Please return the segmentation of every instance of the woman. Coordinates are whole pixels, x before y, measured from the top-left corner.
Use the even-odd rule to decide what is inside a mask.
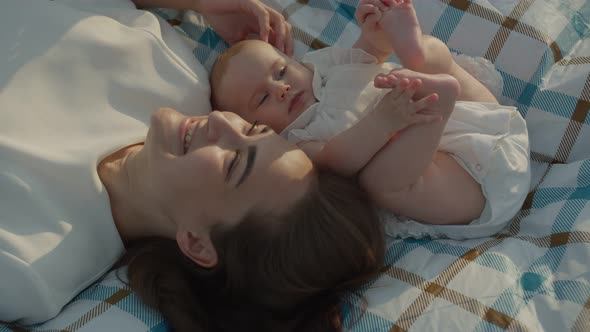
[[[384,248],[381,229],[364,197],[353,183],[329,174],[315,174],[308,157],[266,127],[252,126],[233,113],[212,112],[208,117],[188,119],[175,111],[162,109],[154,115],[145,145],[128,147],[99,164],[99,173],[109,193],[115,222],[124,240],[139,240],[126,259],[131,287],[149,304],[159,309],[178,331],[231,331],[245,328],[254,331],[321,331],[338,330],[338,324],[330,326],[338,316],[341,296],[360,286],[380,271]],[[188,131],[195,127],[186,154],[181,154],[185,148],[177,133],[190,122]]]
[[[130,285],[147,303],[161,310],[175,330],[210,331],[245,328],[256,330],[338,330],[339,302],[348,292],[375,275],[381,267],[384,249],[382,230],[367,202],[354,184],[326,174],[318,174],[304,154],[263,127],[250,124],[230,113],[214,112],[207,116],[195,116],[197,112],[208,114],[208,87],[203,82],[204,72],[175,32],[154,16],[121,1],[64,1],[7,0],[0,14],[3,47],[0,51],[0,232],[0,320],[26,324],[44,321],[58,314],[64,304],[112,267],[126,250]],[[165,108],[150,115],[163,104],[194,115],[190,116]]]

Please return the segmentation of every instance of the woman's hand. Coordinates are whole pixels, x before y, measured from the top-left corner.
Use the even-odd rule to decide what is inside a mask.
[[[193,9],[203,15],[208,22],[217,34],[227,42],[233,44],[246,38],[251,34],[257,34],[261,40],[268,42],[291,57],[293,53],[293,42],[291,29],[291,25],[287,22],[282,14],[260,2],[259,0],[195,0]]]

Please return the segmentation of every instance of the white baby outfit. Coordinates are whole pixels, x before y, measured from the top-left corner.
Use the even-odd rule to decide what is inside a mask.
[[[381,212],[389,235],[402,237],[442,237],[461,239],[493,235],[502,229],[519,210],[528,192],[530,184],[529,146],[526,124],[515,107],[488,103],[458,101],[441,138],[439,149],[448,153],[481,184],[486,201],[482,215],[468,225],[428,225],[386,212]],[[306,141],[326,141],[352,126],[378,103],[389,90],[374,88],[373,79],[379,73],[386,73],[399,66],[391,63],[378,64],[375,57],[359,49],[346,49],[330,47],[306,54],[301,61],[313,69],[313,92],[318,102],[311,106],[282,132],[282,136],[295,143]]]

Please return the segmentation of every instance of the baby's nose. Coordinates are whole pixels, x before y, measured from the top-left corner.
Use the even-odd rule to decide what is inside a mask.
[[[285,99],[287,96],[288,91],[289,93],[290,87],[290,86],[286,84],[282,84],[278,86],[277,91],[278,98],[281,100]]]

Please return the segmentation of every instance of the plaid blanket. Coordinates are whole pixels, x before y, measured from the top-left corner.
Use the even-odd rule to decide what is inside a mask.
[[[500,102],[516,106],[527,122],[530,136],[533,177],[532,186],[523,207],[507,228],[493,237],[460,241],[441,239],[388,239],[387,261],[389,269],[363,291],[368,303],[367,311],[362,315],[362,302],[342,309],[350,331],[491,331],[504,330],[527,331],[590,331],[590,204],[590,115],[590,3],[585,0],[414,0],[423,31],[441,39],[456,53],[485,57],[494,64],[505,80]],[[167,327],[159,314],[147,308],[115,277],[113,272],[75,298],[57,318],[44,324],[24,329],[0,325],[0,331],[102,331],[106,330],[143,331],[166,331]],[[329,45],[351,46],[361,32],[353,19],[358,0],[266,0],[268,4],[282,12],[293,25],[297,55]],[[198,43],[193,53],[208,69],[226,45],[192,12],[154,10]]]

